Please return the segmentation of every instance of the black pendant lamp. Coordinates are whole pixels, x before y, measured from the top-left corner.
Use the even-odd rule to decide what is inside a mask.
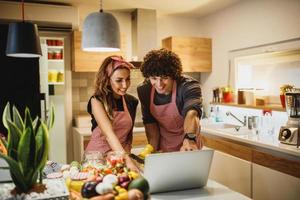
[[[100,0],[100,12],[93,12],[87,16],[83,23],[82,46],[83,51],[102,52],[107,52],[120,51],[120,36],[119,25],[116,19],[112,14],[103,12],[102,5],[102,0]]]
[[[30,22],[25,22],[24,17],[24,0],[22,0],[22,22],[18,22],[10,23],[9,26],[7,42],[6,51],[6,56],[15,57],[21,57],[32,58],[39,57],[42,55],[39,36],[38,37],[38,32],[37,25]]]

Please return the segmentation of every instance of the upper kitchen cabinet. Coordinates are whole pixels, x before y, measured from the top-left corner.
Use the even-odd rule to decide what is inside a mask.
[[[123,35],[121,35],[121,50],[118,52],[88,52],[82,51],[81,44],[82,32],[78,31],[74,31],[73,33],[72,44],[72,70],[76,72],[97,72],[103,60],[107,57],[111,55],[120,55],[124,57],[125,53],[126,46],[125,43],[125,39]]]
[[[187,37],[169,37],[162,40],[162,47],[172,51],[176,53],[180,58],[182,62],[183,72],[211,72],[212,70],[212,42],[210,38]]]

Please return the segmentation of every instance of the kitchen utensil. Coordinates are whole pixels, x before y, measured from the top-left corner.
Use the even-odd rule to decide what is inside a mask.
[[[279,136],[278,139],[283,143],[287,144],[296,145],[298,140],[298,136],[299,136],[298,132],[300,120],[300,92],[287,92],[286,94],[285,92],[286,100],[286,111],[288,115],[288,120],[286,125],[281,127],[279,132]]]

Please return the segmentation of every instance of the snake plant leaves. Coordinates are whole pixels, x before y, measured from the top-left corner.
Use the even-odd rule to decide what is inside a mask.
[[[25,131],[21,137],[18,148],[18,158],[19,164],[24,175],[30,174],[30,169],[31,171],[33,167],[31,166],[35,166],[35,161],[36,145],[35,136],[32,129],[29,127],[28,126],[25,130]]]
[[[31,131],[35,130],[33,128],[33,122],[31,117],[30,112],[28,107],[26,107],[25,112],[25,118],[24,123],[26,128],[29,128],[33,130]]]
[[[4,123],[7,128],[8,132],[8,140],[7,144],[3,142],[8,151],[7,156],[1,153],[0,152],[0,157],[6,160],[9,166],[12,179],[18,190],[24,192],[28,192],[37,182],[38,176],[40,179],[40,183],[42,183],[42,171],[46,163],[49,150],[49,144],[48,127],[53,127],[54,119],[54,109],[52,105],[49,119],[47,123],[40,121],[38,117],[33,121],[30,115],[30,112],[28,108],[25,109],[25,116],[23,121],[17,108],[13,107],[13,120],[11,117],[10,108],[10,104],[8,103],[5,108],[2,118]]]
[[[7,149],[8,151],[8,155],[12,157],[14,160],[18,160],[18,157],[17,152],[19,143],[22,133],[14,123],[9,120],[7,120],[8,130],[8,145]]]
[[[22,173],[17,162],[18,161],[13,160],[11,157],[3,155],[4,154],[0,153],[0,157],[4,159],[8,164],[10,168],[11,175],[15,184],[20,188],[26,188],[26,185],[23,174]]]
[[[48,129],[51,129],[53,127],[55,118],[55,113],[54,115],[55,110],[53,104],[51,106],[50,115],[47,121],[47,125]]]
[[[7,130],[8,128],[7,120],[11,120],[12,121],[11,117],[10,108],[10,103],[8,102],[5,107],[3,112],[2,119],[4,125]]]
[[[32,123],[34,130],[35,133],[37,128],[39,118],[37,115],[36,117],[33,121]]]
[[[21,117],[19,112],[15,106],[13,106],[13,121],[19,129],[23,132],[24,127],[24,123]]]
[[[49,147],[49,143],[48,130],[46,125],[42,122],[41,123],[36,134],[36,159],[38,164],[37,169],[43,169],[46,163],[48,155]]]

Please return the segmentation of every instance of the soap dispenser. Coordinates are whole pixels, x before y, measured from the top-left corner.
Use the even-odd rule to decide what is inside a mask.
[[[219,111],[219,107],[216,108],[216,112],[215,121],[218,122],[223,122],[223,121],[220,110]]]
[[[215,120],[215,116],[214,107],[211,107],[209,117],[209,122],[213,123],[217,120]]]

